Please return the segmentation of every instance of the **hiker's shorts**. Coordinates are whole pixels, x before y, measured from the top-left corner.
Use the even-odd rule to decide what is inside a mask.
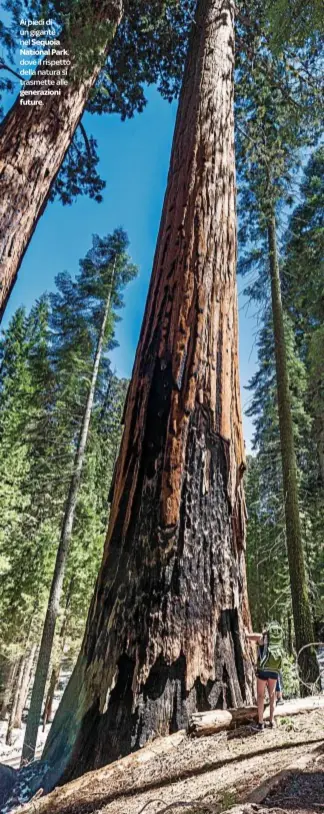
[[[256,674],[258,678],[264,681],[268,681],[266,680],[271,679],[278,681],[279,676],[278,672],[275,671],[258,669]]]

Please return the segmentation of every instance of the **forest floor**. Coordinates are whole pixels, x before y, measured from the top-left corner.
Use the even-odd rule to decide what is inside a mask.
[[[263,805],[270,809],[272,809],[279,806],[292,814],[311,814],[315,811],[319,812],[324,809],[324,750],[322,746],[322,750],[317,750],[312,756],[312,760],[309,765],[304,768],[297,766],[271,790],[264,800]]]
[[[263,733],[256,733],[248,726],[210,736],[193,739],[181,733],[171,736],[168,751],[164,749],[161,739],[152,743],[149,748],[97,771],[90,773],[26,807],[17,809],[24,814],[142,814],[164,814],[165,807],[172,814],[219,814],[230,809],[233,814],[267,814],[285,811],[297,814],[320,814],[324,807],[324,708],[291,717],[278,718],[277,729],[266,728]],[[279,785],[272,789],[272,784],[277,781]],[[290,767],[290,773],[281,774]]]

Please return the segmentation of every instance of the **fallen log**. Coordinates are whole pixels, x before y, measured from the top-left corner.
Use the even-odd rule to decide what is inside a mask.
[[[291,734],[277,733],[277,741],[275,746],[264,745],[263,739],[256,738],[256,749],[245,750],[242,754],[232,753],[227,747],[222,751],[219,740],[215,738],[214,751],[212,743],[204,757],[200,755],[195,763],[195,752],[199,755],[198,744],[194,754],[190,748],[187,763],[175,749],[171,772],[169,760],[164,764],[155,760],[143,767],[138,760],[139,753],[134,753],[132,763],[128,757],[102,768],[91,772],[59,788],[37,801],[29,804],[21,810],[21,814],[99,814],[121,799],[124,804],[121,810],[125,813],[128,809],[127,800],[135,797],[140,810],[142,793],[160,794],[171,786],[173,790],[184,780],[190,781],[196,776],[222,769],[228,765],[240,763],[266,754],[272,767],[272,757],[283,751],[316,743],[323,743],[323,738],[309,739],[307,729],[307,739],[295,741]],[[283,734],[286,739],[280,741]],[[211,754],[216,758],[211,760]],[[145,803],[152,802],[153,798]]]
[[[110,780],[115,781],[117,787],[124,782],[125,777],[148,762],[176,750],[181,743],[186,737],[186,730],[179,731],[163,737],[158,737],[141,749],[126,756],[104,767],[100,770],[95,770],[80,777],[63,787],[57,787],[49,794],[38,800],[35,795],[23,808],[24,814],[35,814],[36,810],[41,814],[60,814],[66,811],[76,813],[84,810],[88,810],[88,805],[93,810],[91,803],[97,797],[99,801],[102,796],[100,789],[102,784],[109,784]],[[25,775],[30,771],[35,773],[35,783],[38,775],[42,781],[42,770],[46,772],[46,764],[36,762],[19,771],[12,770],[17,778],[17,785],[13,789],[15,796],[19,799],[20,791],[25,792],[27,785]],[[22,790],[19,786],[19,775],[22,775]],[[74,807],[75,797],[78,801],[78,808]],[[91,790],[89,799],[87,800],[89,785]]]
[[[235,726],[245,725],[251,721],[257,720],[258,712],[257,706],[252,705],[250,706],[242,707],[234,709],[231,708],[229,711],[232,716],[232,721],[231,728]]]
[[[194,713],[190,720],[188,732],[192,737],[201,737],[211,735],[227,729],[231,729],[240,726],[245,725],[257,719],[257,706],[247,706],[236,709],[232,708],[228,710],[211,710],[206,712]]]
[[[200,737],[216,733],[229,728],[232,722],[232,715],[230,711],[226,710],[211,710],[207,712],[193,714],[190,720],[188,731],[191,736]]]
[[[194,713],[190,720],[188,732],[190,736],[201,737],[215,734],[223,730],[236,728],[238,726],[246,725],[253,721],[257,720],[258,713],[256,706],[247,706],[234,709],[224,710],[210,710],[206,712]],[[287,717],[312,711],[320,708],[324,708],[324,695],[297,699],[293,699],[275,707],[275,717]],[[264,713],[264,720],[268,720],[270,716],[270,708],[267,706]]]
[[[304,698],[293,699],[276,706],[274,715],[277,717],[288,717],[307,712],[311,712],[317,709],[324,708],[324,694],[317,696],[311,696]],[[264,719],[267,720],[271,714],[268,708],[264,715]]]

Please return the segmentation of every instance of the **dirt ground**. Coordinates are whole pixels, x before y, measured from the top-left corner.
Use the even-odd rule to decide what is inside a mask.
[[[294,770],[290,773],[288,778],[282,780],[267,796],[263,802],[263,806],[271,809],[280,807],[292,814],[311,814],[318,812],[324,811],[324,746],[319,754],[315,755],[311,765],[303,770]]]
[[[233,807],[250,814],[262,811],[267,814],[271,807],[273,814],[285,810],[299,814],[319,814],[324,806],[318,807],[319,798],[324,802],[321,762],[315,763],[324,747],[324,709],[278,720],[277,728],[272,730],[267,727],[263,733],[256,733],[249,727],[241,727],[235,731],[197,739],[183,737],[168,753],[157,754],[148,760],[122,768],[124,762],[88,774],[63,789],[58,789],[50,795],[20,810],[26,814],[107,814],[164,814],[165,807],[172,814],[218,814]],[[306,755],[310,755],[312,762],[309,769],[288,781],[296,784],[287,790],[278,789],[268,796],[265,804],[245,807],[240,805],[259,786]],[[279,803],[279,796],[292,797],[297,792],[302,805],[305,796],[308,807],[290,806],[291,799]],[[312,800],[309,793],[313,783],[315,790]]]
[[[167,755],[164,759],[169,765],[164,767],[169,775],[168,785],[162,788],[152,775],[144,777],[143,790],[136,791],[139,779],[134,785],[131,798],[123,796],[94,811],[101,814],[139,814],[140,810],[154,797],[158,802],[149,804],[145,809],[145,814],[156,814],[169,804],[182,801],[189,803],[199,800],[200,808],[177,807],[172,810],[185,814],[204,813],[201,803],[213,806],[215,813],[226,810],[244,799],[260,784],[273,775],[287,767],[301,756],[311,747],[316,748],[317,744],[312,742],[318,737],[322,737],[324,743],[324,713],[314,713],[294,719],[284,719],[275,732],[267,728],[263,734],[255,734],[248,728],[241,729],[236,734],[203,738],[204,742],[184,741],[177,750],[176,767],[173,755]],[[272,809],[278,807],[279,801],[274,798],[273,802]],[[321,810],[309,808],[304,814]],[[322,801],[324,804],[324,796],[322,790]]]

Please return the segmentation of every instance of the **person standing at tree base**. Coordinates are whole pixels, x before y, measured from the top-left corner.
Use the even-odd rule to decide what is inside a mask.
[[[272,622],[264,629],[263,633],[246,633],[248,640],[258,644],[257,679],[257,696],[258,716],[257,731],[260,732],[264,731],[264,723],[263,719],[264,713],[265,693],[266,685],[268,688],[269,699],[270,705],[270,728],[275,727],[274,716],[278,683],[280,687],[280,673],[282,666],[282,631],[280,626],[277,622]]]

